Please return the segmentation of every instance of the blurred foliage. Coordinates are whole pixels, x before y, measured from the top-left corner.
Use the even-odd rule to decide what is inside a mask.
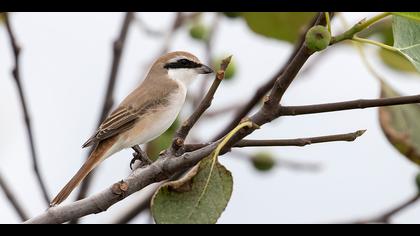
[[[240,17],[241,13],[239,12],[223,12],[224,15],[229,18],[236,18]]]
[[[312,20],[316,13],[306,12],[244,12],[240,14],[244,18],[250,29],[256,33],[267,37],[294,43],[297,41],[300,34],[308,24]]]
[[[3,12],[0,12],[0,23],[1,25],[4,21],[4,19],[5,17]]]
[[[271,154],[267,152],[260,152],[254,155],[253,154],[252,161],[253,165],[257,170],[265,172],[271,170],[276,164],[275,160]]]
[[[394,47],[398,49],[416,68],[420,73],[420,21],[408,19],[408,18],[398,16],[394,16],[392,26],[393,30],[394,42]]]
[[[231,80],[235,77],[237,73],[237,68],[236,61],[233,57],[230,62],[230,63],[225,71],[225,75],[224,79],[227,81]],[[220,56],[216,58],[213,62],[213,68],[215,68],[215,71],[219,71],[220,69],[220,67],[221,61],[227,57],[227,55],[223,55],[225,56]]]
[[[207,40],[209,33],[209,28],[201,22],[199,21],[195,21],[195,22],[191,24],[189,30],[190,36],[194,39],[201,41],[203,41]]]
[[[147,144],[145,150],[151,160],[155,161],[158,157],[160,152],[163,150],[167,149],[171,144],[176,131],[179,128],[180,124],[180,122],[178,118],[167,131],[157,138]]]
[[[327,27],[319,25],[312,27],[307,33],[305,38],[305,42],[308,49],[314,52],[321,51],[325,49],[329,46],[331,39],[331,33],[329,32]]]
[[[382,129],[388,139],[398,151],[404,155],[413,162],[420,165],[420,124],[419,120],[420,116],[420,105],[416,104],[409,104],[400,106],[382,107],[379,110],[379,118]],[[381,98],[399,97],[400,95],[384,82],[382,82],[381,91]]]
[[[420,194],[420,172],[418,175],[417,173],[416,180],[416,184],[419,192]]]
[[[212,224],[216,223],[218,219],[225,209],[231,197],[233,189],[233,179],[231,173],[222,165],[211,155],[204,159],[185,176],[182,179],[165,184],[161,186],[154,196],[151,203],[151,212],[157,224]]]
[[[400,16],[413,20],[420,21],[420,12],[393,12],[392,14],[399,16]]]

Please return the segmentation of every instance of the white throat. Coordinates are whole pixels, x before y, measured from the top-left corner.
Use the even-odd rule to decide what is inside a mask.
[[[192,81],[196,78],[198,74],[197,73],[194,69],[186,69],[181,68],[177,69],[172,69],[168,70],[168,74],[169,78],[181,84],[186,88],[190,85]]]

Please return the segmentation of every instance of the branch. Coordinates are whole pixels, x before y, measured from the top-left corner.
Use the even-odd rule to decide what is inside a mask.
[[[420,103],[420,95],[415,95],[413,96],[405,96],[392,98],[372,99],[364,99],[349,101],[333,103],[320,104],[316,105],[294,106],[280,106],[278,109],[278,116],[293,116],[309,114],[330,112],[347,110],[358,109],[362,109],[375,107],[390,106],[407,104]]]
[[[147,209],[149,209],[151,200],[156,191],[159,189],[160,185],[159,185],[155,187],[144,196],[135,203],[129,207],[128,211],[123,213],[120,217],[115,220],[112,224],[126,224],[128,223],[136,217],[142,212]]]
[[[184,144],[184,142],[190,131],[202,115],[211,105],[214,95],[223,79],[224,79],[224,74],[231,60],[232,55],[222,60],[220,70],[216,74],[215,78],[212,85],[206,95],[198,106],[194,112],[182,125],[177,131],[174,137],[172,145],[173,152],[177,152]]]
[[[259,88],[258,88],[256,92],[250,100],[242,107],[240,109],[236,114],[234,118],[223,130],[223,131],[218,134],[214,140],[217,140],[221,138],[225,135],[231,130],[238,124],[239,124],[242,119],[248,115],[251,110],[255,107],[272,88],[275,83],[279,77],[283,74],[287,67],[292,61],[295,57],[299,50],[303,45],[305,40],[306,32],[312,27],[320,22],[318,14],[308,25],[301,33],[297,42],[294,50],[287,61],[285,65],[281,67],[281,69],[276,73],[264,84]]]
[[[363,224],[376,223],[380,223],[389,224],[390,222],[391,217],[392,217],[413,204],[420,200],[420,194],[417,194],[417,195],[411,198],[394,208],[377,217],[371,219],[358,221],[351,223],[354,224]]]
[[[105,190],[88,198],[71,203],[65,206],[60,206],[51,208],[44,213],[26,222],[27,223],[61,223],[90,214],[102,212],[131,194],[138,191],[151,184],[166,180],[172,176],[194,166],[200,161],[212,153],[219,144],[220,139],[192,152],[187,152],[177,157],[173,152],[168,151],[164,152],[157,161],[146,167],[137,169],[131,173],[129,177]],[[260,110],[248,119],[258,127],[280,117],[279,106],[275,101],[280,101],[286,90],[293,81],[297,74],[311,54],[307,50],[306,46],[302,46],[291,62],[286,68],[284,72],[276,81],[270,94],[263,106]],[[253,132],[256,128],[243,128],[240,130],[223,145],[224,149],[220,155],[228,151],[238,142]],[[317,22],[322,22],[324,14],[320,14]],[[192,124],[188,129],[192,129]],[[201,115],[194,119],[197,120]],[[188,128],[188,121],[186,123]],[[188,133],[186,132],[185,138]]]
[[[219,24],[221,16],[221,13],[217,12],[216,12],[213,19],[208,31],[208,33],[205,39],[204,44],[207,65],[214,65],[213,50],[215,32],[217,31]],[[196,107],[202,98],[203,93],[204,94],[208,84],[208,80],[201,80],[201,82],[199,86],[198,95],[197,93],[194,97],[193,102],[193,106]]]
[[[263,140],[256,140],[244,139],[239,141],[233,146],[234,148],[253,147],[265,147],[269,146],[273,147],[278,146],[297,146],[301,147],[313,144],[332,142],[344,141],[351,142],[355,140],[366,132],[366,130],[361,130],[351,133],[314,137],[291,139],[285,139]],[[204,147],[209,144],[188,144],[184,146],[186,152],[190,152]]]
[[[297,146],[301,147],[313,144],[321,143],[332,142],[342,141],[351,142],[355,140],[366,132],[366,130],[360,130],[352,133],[333,135],[324,136],[305,138],[292,139],[274,140],[249,140],[243,139],[233,146],[236,147],[257,147],[278,146]]]
[[[20,69],[20,56],[21,48],[18,44],[10,22],[9,15],[8,13],[4,13],[5,22],[7,31],[13,51],[14,57],[14,67],[12,72],[18,91],[21,105],[24,116],[24,119],[26,127],[26,131],[30,147],[31,156],[32,160],[32,167],[43,195],[43,197],[48,205],[50,200],[46,186],[41,176],[38,163],[38,159],[36,150],[35,146],[35,142],[30,117],[25,96],[21,82]]]
[[[155,183],[168,179],[175,174],[196,165],[199,161],[211,154],[214,149],[218,146],[219,142],[215,142],[203,148],[190,153],[186,153],[178,157],[171,156],[168,152],[164,154],[156,161],[152,164],[143,168],[139,168],[135,170],[125,179],[96,194],[84,199],[69,204],[50,208],[40,215],[25,222],[27,224],[59,224],[91,214],[96,214],[105,211],[111,206],[149,185]]]
[[[164,54],[168,52],[169,48],[171,42],[175,32],[180,28],[187,22],[192,19],[193,19],[201,14],[201,12],[197,12],[186,15],[186,14],[181,12],[177,12],[171,28],[165,38],[165,40],[160,50],[159,55],[159,56]]]
[[[14,195],[12,191],[6,183],[2,176],[0,174],[0,186],[3,190],[7,198],[22,221],[26,221],[29,218],[21,204],[17,201],[17,197]]]
[[[229,104],[221,108],[213,110],[209,110],[205,113],[207,114],[203,114],[203,117],[208,118],[214,118],[221,115],[225,115],[228,113],[229,113],[233,112],[237,110],[237,108],[241,106],[241,104],[237,103],[232,103],[234,104]]]
[[[113,55],[112,64],[108,80],[106,92],[103,102],[102,109],[100,116],[96,125],[99,126],[106,117],[110,111],[113,106],[114,102],[114,90],[116,82],[120,64],[123,51],[128,33],[130,24],[134,18],[135,13],[131,12],[127,12],[125,15],[118,38],[114,41],[113,46]],[[85,198],[91,182],[92,177],[95,172],[93,170],[90,175],[87,176],[81,185],[79,192],[76,199],[81,199]],[[92,148],[91,148],[88,157],[93,150]]]

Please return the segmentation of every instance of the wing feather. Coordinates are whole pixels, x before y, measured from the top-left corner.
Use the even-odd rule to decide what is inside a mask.
[[[138,115],[136,111],[131,107],[120,107],[115,111],[107,118],[103,122],[100,126],[96,133],[83,144],[83,148],[90,146],[98,142],[106,139],[123,132],[129,129],[134,125],[136,120],[138,119]]]

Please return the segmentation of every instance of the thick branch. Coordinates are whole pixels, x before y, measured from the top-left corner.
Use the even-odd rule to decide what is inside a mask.
[[[16,39],[14,32],[10,23],[9,15],[8,13],[4,13],[6,27],[7,31],[13,51],[14,57],[14,67],[12,73],[18,90],[21,106],[24,116],[24,118],[28,140],[29,142],[33,168],[34,172],[43,195],[43,197],[47,204],[49,204],[49,195],[39,169],[38,160],[37,154],[35,146],[35,142],[32,128],[31,121],[23,87],[21,83],[20,68],[20,53],[21,49]]]
[[[173,140],[173,144],[172,145],[173,151],[177,151],[182,147],[187,136],[190,131],[205,111],[210,107],[215,94],[220,84],[224,78],[225,71],[230,63],[232,55],[222,60],[220,70],[216,73],[215,78],[212,85],[206,95],[202,100],[191,116],[187,119],[177,131]]]
[[[103,102],[102,109],[100,116],[96,125],[99,126],[106,117],[110,111],[113,106],[114,100],[114,91],[118,73],[122,56],[123,51],[128,33],[130,24],[134,18],[135,13],[131,12],[127,12],[125,15],[118,38],[114,41],[113,46],[113,55],[112,62],[105,95]],[[94,170],[90,175],[86,177],[80,188],[77,199],[81,199],[85,198],[90,185]],[[89,152],[89,156],[93,150],[92,148]]]
[[[297,146],[301,147],[313,144],[344,141],[351,142],[355,140],[364,134],[366,130],[360,130],[355,132],[351,133],[332,135],[314,137],[291,139],[285,139],[263,140],[256,140],[244,139],[237,142],[233,147],[239,148],[246,147],[265,147],[269,146],[273,147],[278,146]],[[209,144],[186,144],[184,149],[188,152],[196,150],[204,147]]]
[[[372,99],[364,99],[349,101],[333,103],[320,104],[316,105],[294,106],[280,106],[278,109],[278,115],[283,116],[292,116],[309,114],[330,112],[347,110],[356,109],[362,109],[375,107],[390,106],[407,104],[420,103],[420,95],[415,95],[413,96],[405,96],[392,98]]]
[[[159,185],[155,187],[144,196],[132,205],[130,205],[129,209],[113,222],[112,224],[126,224],[130,222],[143,211],[149,208],[151,200],[154,194],[158,189],[160,187]]]
[[[93,195],[89,197],[66,205],[62,205],[50,208],[45,212],[38,216],[29,220],[24,223],[39,224],[59,224],[91,214],[95,214],[105,211],[111,206],[136,192],[151,184],[159,182],[169,178],[175,174],[180,172],[195,165],[201,160],[210,154],[217,146],[219,142],[216,142],[203,148],[190,153],[186,153],[178,157],[171,156],[170,154],[164,154],[162,157],[152,164],[143,168],[139,168],[135,170],[125,179],[114,184],[110,187],[97,194]]]
[[[26,221],[29,218],[21,204],[17,201],[17,198],[12,191],[5,181],[1,175],[0,176],[0,188],[2,189],[6,196],[9,201],[13,207],[15,211],[22,221]]]

